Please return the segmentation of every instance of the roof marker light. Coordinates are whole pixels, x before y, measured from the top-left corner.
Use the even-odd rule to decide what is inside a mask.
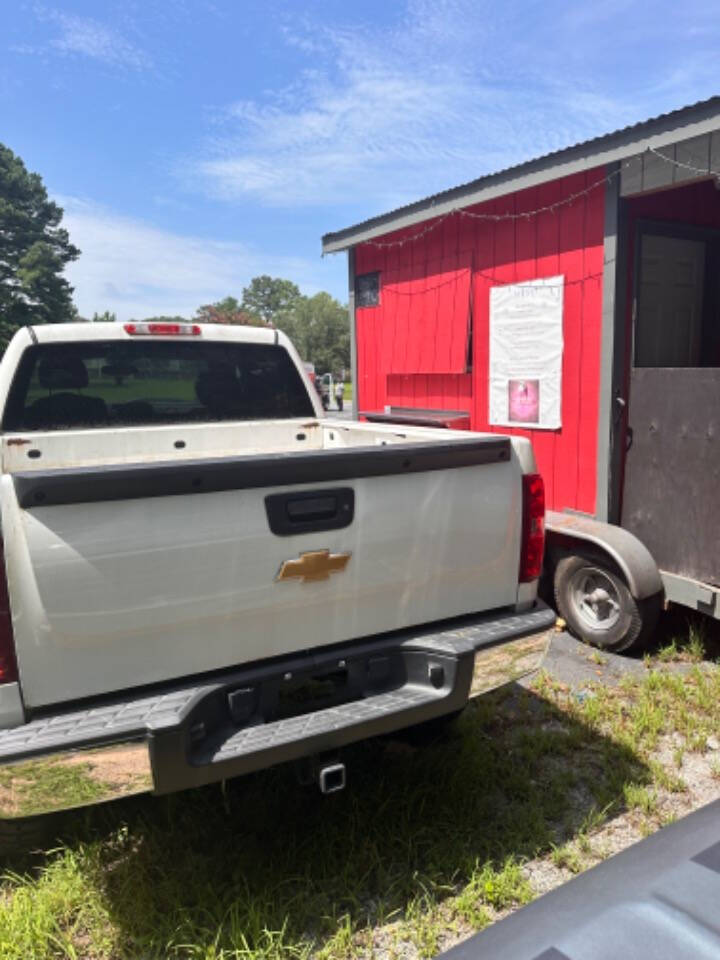
[[[199,336],[202,332],[201,326],[197,324],[185,323],[170,323],[142,322],[140,323],[128,323],[124,324],[124,328],[125,332],[131,335],[172,336]]]

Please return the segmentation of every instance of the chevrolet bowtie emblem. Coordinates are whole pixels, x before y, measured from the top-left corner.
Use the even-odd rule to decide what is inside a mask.
[[[276,581],[298,579],[302,582],[327,580],[331,573],[344,571],[350,558],[350,553],[331,554],[329,549],[302,553],[298,559],[287,560],[283,562],[276,577]]]

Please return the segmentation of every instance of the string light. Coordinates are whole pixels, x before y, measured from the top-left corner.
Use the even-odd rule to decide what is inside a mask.
[[[396,296],[411,296],[422,295],[433,292],[444,287],[459,281],[461,275],[470,274],[470,268],[465,268],[457,274],[439,283],[432,287],[427,287],[421,290],[411,291],[405,291],[396,289],[390,286],[383,285],[383,295],[389,293]]]
[[[462,216],[474,219],[493,221],[503,221],[507,220],[514,221],[526,219],[548,212],[553,213],[561,207],[570,205],[580,198],[588,195],[600,186],[608,184],[621,172],[617,170],[596,181],[583,190],[569,195],[561,200],[528,212],[500,214],[487,214],[477,213],[464,209],[458,208],[456,212]]]
[[[454,209],[446,213],[435,218],[421,230],[417,233],[407,237],[392,241],[376,241],[372,240],[366,241],[364,245],[372,246],[381,249],[404,246],[408,243],[413,242],[422,238],[434,230],[442,223],[460,210]]]
[[[711,170],[708,164],[708,169],[699,168],[676,159],[666,156],[656,149],[648,146],[647,151],[668,163],[678,168],[690,171],[698,175],[707,176],[714,176],[720,183],[720,171]]]
[[[483,278],[491,282],[495,286],[513,286],[514,288],[551,289],[562,289],[566,287],[584,283],[591,280],[598,279],[602,279],[604,275],[604,269],[596,273],[587,274],[582,277],[570,280],[563,277],[560,283],[551,284],[543,282],[544,277],[524,282],[506,281],[500,281],[495,277],[488,273],[481,271],[475,271],[475,275]],[[607,266],[615,262],[615,258],[611,258],[603,262],[603,267]]]
[[[558,289],[583,283],[591,280],[602,279],[604,275],[604,270],[571,280],[563,278],[562,282],[551,284],[542,282],[543,277],[523,282],[507,281],[502,281],[492,275],[481,270],[472,271],[472,276],[481,277],[496,286],[511,285],[516,288],[531,288],[536,289],[540,286],[544,289]],[[459,281],[461,275],[471,273],[470,268],[465,268],[457,274],[431,287],[426,287],[421,290],[409,291],[399,290],[383,283],[383,296],[387,295],[413,297],[427,294]],[[615,257],[603,261],[603,268],[615,262]]]
[[[390,249],[404,246],[423,238],[436,229],[453,215],[492,223],[526,221],[546,213],[553,213],[591,194],[600,187],[609,184],[626,169],[631,166],[632,161],[626,161],[615,170],[584,188],[550,204],[528,211],[497,214],[477,212],[460,207],[454,208],[432,219],[420,230],[416,233],[393,240],[366,240],[362,245],[382,249]],[[657,156],[669,164],[702,176],[713,176],[720,182],[720,171],[699,168],[667,156],[649,146],[641,153],[648,153]]]
[[[518,213],[495,214],[476,212],[460,207],[455,208],[431,220],[423,229],[412,235],[389,241],[368,240],[362,244],[380,249],[385,249],[404,246],[425,236],[454,214],[466,218],[496,223],[500,222],[528,220],[536,216],[546,213],[554,213],[563,207],[571,205],[577,200],[588,195],[601,186],[609,184],[622,171],[618,169],[592,183],[582,191],[578,191],[562,199],[531,211],[525,211]]]

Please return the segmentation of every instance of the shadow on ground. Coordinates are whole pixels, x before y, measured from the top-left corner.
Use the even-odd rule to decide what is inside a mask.
[[[560,711],[532,691],[514,685],[470,705],[449,737],[419,749],[399,741],[379,740],[346,749],[348,790],[327,798],[296,782],[292,768],[283,767],[228,783],[165,798],[146,798],[110,805],[76,816],[67,844],[78,856],[88,883],[96,889],[127,957],[165,956],[182,943],[273,954],[302,952],[311,939],[318,946],[336,933],[343,917],[355,928],[403,915],[419,899],[440,900],[461,890],[488,860],[497,865],[542,854],[577,833],[592,817],[596,823],[622,809],[624,785],[648,783],[650,773],[634,754]]]
[[[675,662],[680,673],[702,652],[702,658],[711,661],[720,660],[720,621],[710,619],[687,609],[674,606],[668,611],[661,614],[654,635],[644,649],[619,655],[595,649],[577,640],[566,631],[558,632],[553,635],[544,666],[554,679],[578,690],[597,683],[608,686],[615,686],[626,676],[642,677],[647,674],[646,656],[653,658],[667,656],[666,663]],[[698,646],[691,646],[694,638]]]
[[[698,639],[705,651],[705,659],[715,661],[720,660],[720,621],[679,606],[671,605],[669,610],[661,614],[654,637],[648,647],[648,651],[651,655],[674,641],[680,649],[686,648],[694,636]]]

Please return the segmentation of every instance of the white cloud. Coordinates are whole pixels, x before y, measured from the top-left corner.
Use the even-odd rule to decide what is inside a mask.
[[[566,86],[539,79],[528,62],[515,63],[510,76],[495,34],[503,28],[502,18],[472,0],[415,0],[395,31],[315,27],[311,40],[285,29],[284,40],[312,55],[313,65],[290,89],[278,91],[270,101],[236,100],[219,115],[212,154],[191,166],[212,193],[226,199],[255,198],[268,205],[329,205],[366,198],[374,205],[388,206],[467,180],[598,132],[598,121],[606,118],[609,97],[600,102],[578,87],[579,97],[569,101]]]
[[[603,14],[572,14],[562,2],[500,6],[487,0],[407,0],[404,13],[393,29],[369,25],[341,27],[299,20],[285,24],[281,34],[296,58],[305,55],[310,67],[287,88],[232,102],[216,115],[215,136],[183,170],[191,184],[225,200],[252,199],[269,206],[358,204],[368,211],[388,208],[619,127],[681,104],[690,85],[701,97],[714,72],[695,70],[693,84],[682,84],[673,73],[673,62],[687,63],[686,50],[660,56],[660,49],[673,50],[667,36],[651,52],[642,50],[642,19],[618,39],[614,19]],[[629,0],[610,0],[613,10],[633,10]],[[668,76],[670,89],[661,90],[656,80]]]
[[[65,212],[63,222],[73,242],[83,251],[79,259],[67,268],[66,275],[75,289],[74,299],[82,316],[90,317],[94,312],[113,311],[120,320],[157,315],[192,315],[198,306],[231,295],[238,296],[251,277],[263,273],[293,279],[307,295],[337,283],[342,273],[342,264],[269,255],[242,245],[169,232],[146,222],[126,217],[78,198],[57,197]]]
[[[95,19],[68,14],[54,9],[39,6],[34,9],[38,20],[52,24],[57,28],[57,33],[50,41],[50,47],[64,55],[86,57],[103,62],[108,65],[136,71],[151,69],[152,62],[147,53],[116,30]]]

